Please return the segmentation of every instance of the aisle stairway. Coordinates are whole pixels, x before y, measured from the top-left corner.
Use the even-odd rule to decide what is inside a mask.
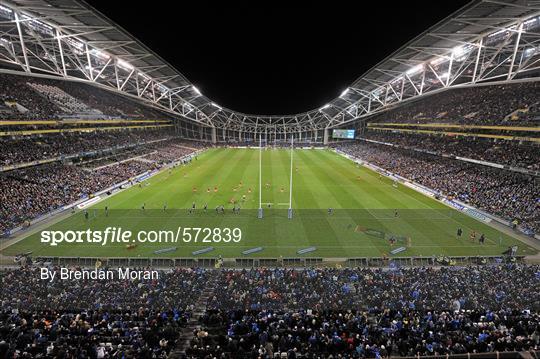
[[[173,359],[176,358],[185,358],[185,350],[189,347],[190,341],[193,337],[193,331],[199,327],[199,319],[205,312],[208,299],[213,296],[217,282],[215,278],[206,283],[206,285],[201,294],[195,303],[192,315],[186,326],[182,328],[179,337],[176,342],[176,348],[171,351],[169,358]]]

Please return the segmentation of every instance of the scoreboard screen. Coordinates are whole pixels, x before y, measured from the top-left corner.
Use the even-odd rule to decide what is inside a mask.
[[[334,129],[333,132],[333,138],[346,139],[354,139],[355,137],[355,130],[353,129]]]

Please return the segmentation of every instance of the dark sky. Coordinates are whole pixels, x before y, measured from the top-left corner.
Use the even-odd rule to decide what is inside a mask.
[[[306,5],[296,8],[272,2],[265,3],[256,1],[244,6],[235,6],[224,0],[221,6],[197,0],[200,5],[187,5],[187,1],[157,1],[155,6],[146,0],[140,5],[133,5],[123,1],[89,1],[90,4],[117,23],[174,66],[199,88],[202,93],[220,105],[237,111],[254,114],[292,114],[318,108],[337,96],[359,76],[405,43],[467,3],[463,0],[441,1],[400,1],[393,5],[386,1],[375,1],[367,8],[364,1],[357,0],[357,8],[333,1],[318,5]]]

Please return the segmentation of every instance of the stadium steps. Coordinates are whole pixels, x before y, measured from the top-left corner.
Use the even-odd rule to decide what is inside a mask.
[[[206,310],[206,306],[208,299],[214,295],[214,292],[217,285],[217,279],[212,280],[207,282],[205,287],[197,300],[194,304],[193,313],[187,324],[180,332],[179,337],[176,342],[176,348],[172,350],[169,356],[170,359],[179,358],[186,358],[185,350],[189,347],[191,339],[192,339],[194,330],[200,327],[199,318],[203,316]]]

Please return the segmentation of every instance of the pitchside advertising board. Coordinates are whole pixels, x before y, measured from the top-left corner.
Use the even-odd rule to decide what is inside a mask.
[[[355,137],[355,130],[353,129],[334,129],[333,132],[333,138],[346,139],[354,139]]]

